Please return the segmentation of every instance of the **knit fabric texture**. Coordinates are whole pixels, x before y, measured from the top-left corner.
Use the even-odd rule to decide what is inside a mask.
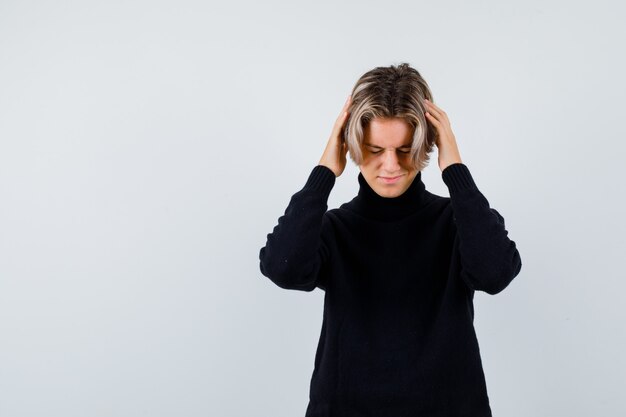
[[[259,254],[261,273],[280,288],[303,291],[324,290],[323,317],[311,381],[306,417],[491,416],[491,410],[474,324],[474,292],[479,291],[494,295],[505,289],[520,272],[522,263],[515,242],[508,237],[504,219],[479,190],[467,166],[456,162],[443,170],[442,177],[451,197],[438,196],[427,191],[419,172],[409,188],[400,196],[393,198],[379,196],[359,172],[359,194],[338,208],[328,210],[328,198],[336,179],[332,170],[321,164],[313,168],[303,188],[294,194]]]

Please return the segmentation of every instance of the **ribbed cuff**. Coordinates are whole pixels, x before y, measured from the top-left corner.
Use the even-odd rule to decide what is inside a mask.
[[[323,165],[316,165],[311,172],[304,187],[305,189],[309,189],[314,190],[318,192],[322,192],[326,194],[330,194],[330,192],[334,186],[336,178],[334,172],[329,168]]]
[[[450,193],[466,189],[478,188],[477,187],[467,166],[462,163],[454,163],[446,167],[442,172],[442,178],[444,182],[448,187]]]

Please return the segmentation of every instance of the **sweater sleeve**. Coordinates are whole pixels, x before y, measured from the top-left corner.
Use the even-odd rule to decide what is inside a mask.
[[[268,235],[265,246],[259,250],[260,272],[281,288],[305,291],[311,291],[317,287],[325,291],[327,286],[324,268],[329,257],[328,237],[323,231],[328,229],[326,213],[328,197],[335,183],[335,173],[327,167],[322,165],[316,165],[310,174],[303,188],[292,196],[284,214],[278,218],[278,223]]]
[[[489,206],[489,202],[478,189],[467,166],[462,163],[454,163],[445,168],[442,172],[442,179],[449,189],[453,215],[456,225],[461,263],[461,278],[471,289],[485,292],[492,295],[499,293],[517,276],[521,269],[521,257],[514,241],[508,238],[508,232],[505,228],[504,219],[499,212]]]

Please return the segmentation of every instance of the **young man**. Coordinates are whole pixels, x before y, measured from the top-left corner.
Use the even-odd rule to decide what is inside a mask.
[[[303,188],[295,194],[259,253],[261,272],[281,288],[308,291],[319,288],[325,291],[323,322],[311,382],[306,417],[353,416],[465,416],[480,417],[492,416],[474,325],[473,297],[476,290],[495,295],[504,289],[521,270],[521,258],[514,241],[509,240],[503,217],[490,204],[477,187],[467,166],[463,164],[446,112],[432,102],[431,92],[419,72],[407,65],[374,68],[359,79],[338,118],[319,164],[313,168]],[[347,152],[360,169],[358,195],[338,208],[327,211],[327,200],[337,178],[345,169]],[[434,146],[438,149],[438,163],[451,197],[441,197],[427,191],[420,175]]]

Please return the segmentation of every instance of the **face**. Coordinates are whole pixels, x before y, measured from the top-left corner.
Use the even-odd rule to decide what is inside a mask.
[[[375,118],[369,122],[364,131],[364,138],[362,148],[364,161],[359,167],[362,174],[369,185],[378,195],[388,198],[398,197],[406,191],[412,183],[418,172],[411,166],[410,153],[414,129],[403,118]]]

